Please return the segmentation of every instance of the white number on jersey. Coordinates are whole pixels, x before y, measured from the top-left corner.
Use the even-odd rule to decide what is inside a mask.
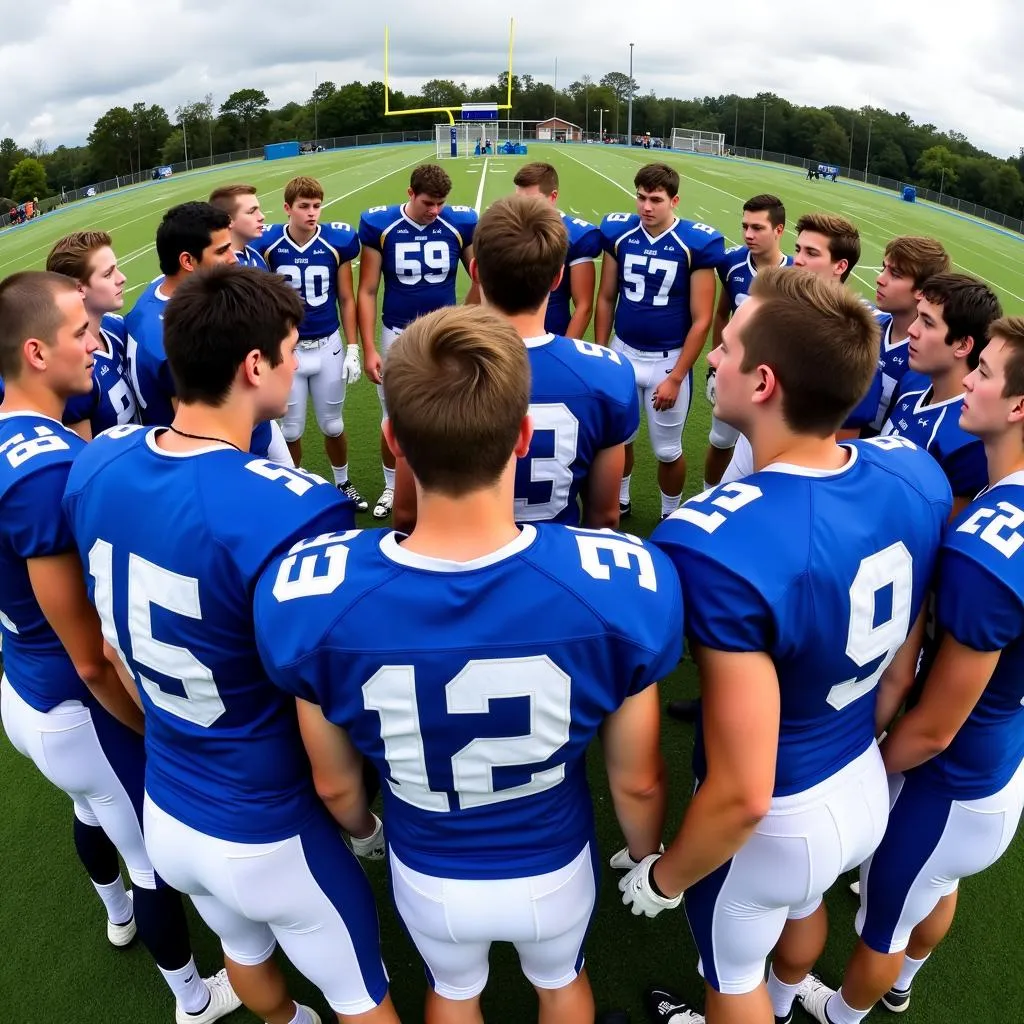
[[[996,509],[986,507],[978,508],[971,517],[958,527],[957,531],[972,535],[977,534],[985,520],[990,520],[981,531],[980,538],[1009,560],[1024,545],[1024,539],[1018,531],[1024,523],[1024,511],[1009,502],[999,501]]]
[[[885,451],[891,451],[901,449],[909,449],[914,450],[918,447],[914,443],[894,433],[867,438],[866,442],[871,444]]]
[[[875,671],[863,679],[854,678],[833,686],[826,700],[834,709],[841,710],[874,689],[904,642],[909,633],[913,584],[911,555],[901,541],[861,560],[849,593],[851,610],[845,654],[859,667],[864,668],[878,658],[882,659]],[[879,591],[889,590],[891,594],[891,608],[887,619],[876,624],[876,599]]]
[[[286,489],[299,496],[303,495],[315,486],[326,484],[325,480],[320,477],[301,468],[286,467],[263,459],[254,459],[245,464],[246,469],[268,480],[275,481],[279,480],[286,481],[285,485]]]
[[[533,456],[528,457],[531,482],[536,483],[549,483],[551,487],[550,499],[543,502],[531,502],[526,498],[515,498],[515,517],[518,522],[550,521],[568,506],[573,479],[572,466],[577,454],[579,422],[564,403],[532,404],[528,408],[535,434],[549,431],[553,433],[553,453],[551,457]]]
[[[370,207],[366,212],[369,214],[385,211],[389,208],[385,205]]]
[[[351,225],[345,222],[331,222],[329,226],[333,229],[344,231],[351,231]]]
[[[691,506],[706,502],[714,496],[709,505],[729,513],[735,512],[761,497],[762,493],[759,487],[741,482],[732,482],[696,495],[672,514],[671,518],[689,522],[710,533],[715,532],[726,520],[726,515],[719,511],[708,513],[699,511]]]
[[[395,248],[395,272],[399,281],[410,286],[418,285],[423,281],[429,284],[442,284],[448,279],[451,269],[451,253],[449,245],[444,242],[435,241],[426,243],[412,242],[396,243]]]
[[[136,408],[135,399],[130,386],[125,379],[119,378],[109,389],[107,396],[115,412],[118,425],[131,424],[136,415]]]
[[[622,535],[609,531],[591,531],[575,529],[576,537],[582,568],[594,579],[606,581],[611,579],[611,567],[601,559],[601,552],[611,554],[613,565],[619,569],[636,571],[638,584],[645,589],[657,592],[657,581],[653,560],[649,552],[638,538],[628,535]]]
[[[527,783],[495,790],[494,768],[531,765],[547,761],[569,740],[571,680],[546,656],[513,659],[472,660],[444,687],[447,714],[491,714],[491,701],[518,697],[529,698],[530,726],[527,734],[473,739],[450,759],[454,786],[461,808],[486,806],[543,792],[563,782],[565,771],[564,763],[532,773]],[[414,666],[384,666],[362,688],[365,708],[379,713],[381,737],[391,776],[388,783],[393,793],[407,803],[427,811],[444,812],[451,810],[449,794],[430,789],[425,743],[419,719]]]
[[[631,215],[626,213],[609,213],[606,218],[610,222],[625,222],[629,220]]]
[[[127,584],[127,622],[133,662],[140,668],[135,677],[156,706],[177,717],[205,728],[210,726],[226,711],[211,670],[186,649],[157,639],[152,634],[152,610],[154,606],[194,620],[202,620],[198,580],[172,572],[134,554],[130,554]],[[101,620],[103,636],[118,652],[122,653],[114,618],[113,547],[109,542],[99,538],[88,553],[89,571],[95,581],[95,603]],[[165,691],[145,675],[143,669],[178,681],[185,695]]]
[[[358,530],[338,533],[325,534],[299,542],[292,547],[281,564],[273,588],[274,597],[280,602],[311,596],[325,596],[331,594],[345,579],[348,550],[344,545],[358,535]],[[309,550],[315,548],[323,548],[317,552]],[[297,565],[299,573],[293,574]]]
[[[27,437],[20,433],[8,439],[0,448],[0,454],[6,455],[8,461],[12,468],[17,468],[34,456],[48,452],[64,450],[69,450],[69,445],[49,428],[44,426],[38,426],[33,428],[35,435]]]
[[[575,346],[580,353],[584,355],[600,358],[607,358],[616,363],[621,365],[622,360],[618,353],[606,346],[591,342],[575,339],[573,339]]]
[[[657,289],[651,300],[652,306],[663,306],[668,304],[670,292],[676,278],[678,267],[676,262],[653,257],[649,258],[641,255],[631,254],[625,257],[623,268],[623,277],[626,287],[623,292],[624,297],[635,302],[643,302],[649,279],[652,286],[657,285]],[[646,267],[650,275],[663,275],[659,282],[650,279],[649,275],[641,272]]]
[[[302,296],[306,304],[311,307],[318,307],[328,303],[330,287],[330,271],[324,266],[313,265],[307,266],[303,269],[293,265],[284,265],[277,268],[277,273],[287,279],[292,287]]]
[[[713,227],[704,223],[698,222],[692,224],[692,229],[711,235],[718,234],[717,230]],[[735,249],[729,251],[737,251],[742,247],[738,245]]]

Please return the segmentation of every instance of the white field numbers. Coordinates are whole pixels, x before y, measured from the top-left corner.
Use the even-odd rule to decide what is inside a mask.
[[[910,629],[913,587],[912,556],[902,542],[897,542],[861,560],[849,590],[850,616],[848,625],[845,653],[859,669],[865,669],[880,658],[877,668],[862,678],[857,676],[832,686],[826,698],[829,705],[840,710],[872,691],[906,639]],[[729,516],[761,498],[764,493],[756,485],[734,482],[702,492],[682,506],[670,517],[690,523],[711,534],[720,529]],[[888,615],[882,621],[876,622],[879,594],[889,594]]]
[[[449,758],[453,787],[461,808],[482,807],[530,796],[558,786],[565,778],[565,762],[550,763],[570,738],[572,681],[546,654],[521,657],[469,660],[442,688],[446,716],[495,714],[501,709],[492,702],[518,698],[529,701],[529,729],[521,735],[475,738]],[[442,813],[451,810],[451,793],[430,786],[431,764],[442,777],[448,775],[438,756],[429,751],[421,722],[417,688],[417,668],[412,665],[382,665],[361,687],[364,708],[379,715],[380,734],[389,768],[388,784],[395,796],[422,810]],[[280,602],[306,596],[329,596],[344,580],[349,554],[345,544],[354,534],[329,534],[293,546],[279,569],[272,592]],[[601,531],[576,530],[582,568],[596,580],[609,580],[614,567],[634,574],[642,587],[657,590],[652,558],[639,540]],[[529,777],[525,782],[500,788],[495,785],[495,768],[523,768]]]

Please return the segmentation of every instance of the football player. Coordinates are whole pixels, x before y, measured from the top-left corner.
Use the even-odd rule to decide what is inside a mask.
[[[635,370],[639,402],[646,414],[651,443],[658,465],[658,480],[663,518],[679,507],[687,470],[681,439],[691,400],[692,368],[702,350],[714,313],[715,269],[725,252],[722,235],[711,226],[677,218],[679,172],[660,162],[642,167],[634,177],[637,213],[609,213],[600,224],[604,251],[595,320],[595,339],[627,357]],[[633,463],[633,442],[626,445],[625,471],[620,491],[620,510],[623,517],[631,513],[630,482]]]
[[[882,397],[876,416],[870,425],[872,432],[878,432],[883,426],[900,383],[909,366],[908,351],[910,327],[917,318],[917,303],[922,285],[928,278],[951,270],[950,258],[940,241],[930,237],[900,236],[889,241],[886,246],[881,269],[876,284],[875,306],[885,316],[879,317],[882,328],[881,350],[882,364]]]
[[[217,188],[210,195],[208,203],[228,214],[231,219],[230,229],[236,260],[238,264],[268,270],[267,264],[252,243],[258,242],[263,233],[265,217],[261,209],[256,187],[248,184],[234,184]]]
[[[223,971],[204,982],[193,961],[181,898],[156,876],[144,845],[141,823],[143,776],[142,713],[106,658],[100,624],[86,594],[82,567],[60,505],[73,458],[87,444],[59,421],[68,399],[91,391],[94,354],[98,348],[78,286],[66,276],[45,272],[23,272],[0,283],[0,370],[7,384],[0,412],[0,625],[5,663],[0,695],[3,726],[15,749],[34,762],[44,777],[71,797],[74,807],[73,830],[76,851],[107,911],[109,941],[116,946],[128,945],[138,931],[176,999],[176,1023],[209,1024],[241,1005]],[[120,876],[119,853],[135,888],[127,894]]]
[[[619,883],[634,913],[654,915],[686,895],[686,912],[700,958],[709,1024],[766,1024],[789,1019],[796,991],[824,946],[827,923],[821,897],[843,871],[861,863],[881,841],[888,805],[886,775],[874,736],[895,714],[913,679],[927,589],[951,500],[948,484],[932,458],[906,441],[883,438],[837,446],[835,434],[866,390],[877,367],[879,331],[869,308],[856,296],[799,270],[762,270],[710,357],[716,370],[716,416],[738,427],[753,443],[757,472],[739,483],[725,484],[698,495],[657,528],[651,540],[671,556],[683,584],[687,637],[699,671],[704,715],[693,761],[697,787],[675,839],[662,857],[650,856]],[[687,1024],[701,1019],[673,996],[658,989],[649,994],[659,1021]],[[766,987],[764,961],[775,950]]]
[[[581,340],[588,329],[593,312],[596,276],[595,263],[602,253],[601,233],[597,227],[582,219],[559,212],[568,234],[568,248],[565,260],[565,269],[559,284],[550,294],[544,328],[552,334]],[[540,196],[555,204],[558,197],[559,181],[557,171],[550,163],[535,162],[522,166],[513,178],[517,194]]]
[[[712,348],[720,344],[724,327],[739,305],[748,298],[750,287],[760,268],[793,265],[792,257],[782,253],[780,243],[786,220],[785,208],[779,197],[769,194],[760,194],[744,202],[741,227],[744,244],[726,250],[724,258],[717,268],[722,287],[712,326]],[[734,429],[712,417],[709,445],[705,460],[704,489],[719,483],[730,459],[739,434]],[[709,401],[714,402],[714,370],[708,366],[706,391]]]
[[[405,204],[373,207],[361,215],[358,235],[363,247],[359,278],[358,314],[367,376],[376,384],[384,419],[387,415],[381,383],[382,364],[393,341],[414,318],[456,302],[456,285],[460,261],[468,273],[473,251],[473,237],[478,217],[474,209],[446,203],[453,183],[445,170],[434,164],[423,164],[412,170]],[[384,519],[391,513],[394,500],[395,460],[381,433],[380,443],[384,488],[373,509],[374,519]],[[378,292],[384,280],[380,352],[375,347]],[[471,284],[466,302],[479,302],[476,284]]]
[[[359,784],[352,748],[371,758],[381,771],[393,897],[400,917],[426,963],[430,982],[425,1019],[440,1024],[482,1020],[478,1000],[487,980],[489,947],[494,940],[514,943],[524,972],[538,992],[541,1024],[593,1024],[594,1003],[583,967],[583,947],[597,892],[592,806],[585,770],[585,749],[600,729],[613,802],[627,839],[626,857],[639,858],[658,849],[664,810],[663,768],[659,751],[656,680],[674,667],[681,651],[679,587],[669,562],[639,539],[609,532],[515,523],[516,464],[530,449],[530,361],[514,324],[485,309],[454,306],[418,319],[393,343],[384,377],[388,441],[407,458],[421,495],[413,533],[347,532],[303,540],[266,569],[256,589],[256,637],[275,683],[298,696],[305,716],[322,718],[305,736],[315,776],[328,791]],[[383,617],[403,626],[371,637],[361,624]]]
[[[125,349],[127,334],[124,321],[116,312],[123,307],[125,276],[119,269],[110,236],[106,232],[87,231],[72,233],[56,242],[47,259],[46,269],[77,280],[89,318],[89,331],[99,344],[94,354],[93,387],[87,396],[73,396],[64,412],[64,422],[87,440],[111,426],[137,421],[136,402],[128,378]]]
[[[933,276],[923,283],[917,305],[918,315],[909,329],[907,349],[911,373],[906,375],[881,432],[883,436],[894,435],[904,436],[932,454],[948,477],[954,496],[954,514],[960,511],[985,485],[988,478],[983,440],[960,426],[960,416],[965,396],[964,379],[978,366],[978,359],[987,342],[989,326],[1002,314],[998,298],[984,282],[963,273],[946,273]]]
[[[1020,526],[1024,512],[1024,318],[999,319],[989,327],[991,340],[964,381],[967,396],[960,410],[961,428],[982,439],[988,466],[988,487],[961,512],[947,532],[941,552],[935,599],[936,635],[927,641],[922,669],[924,684],[920,700],[892,726],[880,749],[890,779],[891,813],[883,842],[862,869],[861,906],[856,923],[860,938],[837,994],[812,977],[799,994],[804,1008],[822,1024],[859,1024],[879,998],[893,1012],[909,1008],[913,980],[953,922],[959,880],[984,870],[1001,857],[1015,834],[1024,805],[1024,567]]]
[[[337,823],[364,840],[360,848],[369,853],[380,830],[361,789],[331,794],[329,814],[312,786],[292,702],[268,682],[255,651],[251,598],[255,578],[274,553],[306,534],[344,530],[355,524],[352,504],[321,478],[252,457],[244,450],[255,423],[283,413],[291,390],[302,303],[286,282],[255,269],[232,267],[192,276],[167,304],[164,343],[178,388],[178,407],[169,429],[123,428],[98,438],[71,470],[63,503],[67,518],[90,573],[89,588],[110,646],[136,681],[146,715],[147,775],[144,817],[146,845],[160,875],[191,896],[201,916],[221,938],[229,975],[249,1009],[268,1024],[320,1024],[318,1015],[290,999],[281,973],[271,958],[276,942],[322,991],[340,1020],[397,1024],[380,958],[375,909],[368,883],[338,832]],[[159,521],[147,514],[124,516],[124,508],[159,510]]]

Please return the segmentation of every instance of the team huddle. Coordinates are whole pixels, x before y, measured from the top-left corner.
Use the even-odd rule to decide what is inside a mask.
[[[845,286],[861,255],[857,227],[830,213],[801,216],[792,257],[783,253],[784,203],[764,193],[743,204],[743,245],[728,250],[715,227],[678,218],[679,173],[662,163],[636,173],[636,212],[611,212],[597,226],[559,212],[556,168],[533,162],[515,174],[516,192],[478,213],[447,202],[452,181],[434,164],[414,169],[405,203],[366,210],[357,226],[319,223],[325,193],[311,177],[286,183],[284,225],[265,225],[254,187],[234,185],[166,211],[155,238],[161,273],[122,320],[124,279],[107,233],[80,231],[57,242],[45,266],[0,281],[0,621],[4,662],[0,709],[9,741],[73,801],[73,845],[105,909],[110,944],[143,941],[173,995],[176,1024],[209,1024],[243,1005],[267,1024],[320,1024],[318,1012],[293,1000],[273,955],[277,944],[344,1023],[397,1024],[375,908],[389,898],[426,968],[428,1024],[479,1024],[491,943],[511,942],[537,995],[540,1024],[592,1024],[596,1007],[583,956],[597,900],[600,861],[585,756],[598,735],[623,847],[610,857],[626,907],[648,917],[683,906],[706,984],[702,1009],[659,987],[645,993],[654,1024],[786,1024],[798,1003],[821,1024],[858,1024],[876,1004],[905,1011],[918,973],[953,922],[959,880],[993,865],[1014,838],[1024,802],[1024,317],[1005,317],[987,284],[956,272],[938,239],[903,236],[887,244],[873,308]],[[662,761],[659,687],[683,657],[684,643],[701,681],[692,779]],[[382,488],[373,508],[350,478],[344,397],[364,372],[380,392]],[[823,894],[856,869],[857,944],[836,989],[812,973],[829,937]],[[656,462],[662,520],[647,541],[617,530],[631,510],[633,449],[643,415]],[[701,492],[684,503],[683,434],[708,334],[706,396],[714,408]],[[225,968],[204,980],[192,956],[181,893],[222,941]],[[332,469],[331,481],[300,468],[309,404]],[[667,780],[694,791],[681,822],[666,832]],[[357,859],[386,860],[389,892],[375,892]],[[464,305],[455,300],[460,263],[471,281]],[[395,528],[358,529],[362,512]]]

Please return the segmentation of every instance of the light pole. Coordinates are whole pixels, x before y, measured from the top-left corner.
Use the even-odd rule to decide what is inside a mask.
[[[315,73],[314,82],[314,91],[313,95],[314,109],[314,152],[318,144],[318,73]]]
[[[738,147],[738,125],[739,103],[739,98],[738,95],[736,99],[734,123],[733,148],[735,151]]]
[[[764,161],[765,138],[767,101],[764,99],[763,104],[762,139],[761,144],[761,152],[760,159]]]
[[[585,89],[585,135],[589,136],[589,82],[585,81],[584,83]]]
[[[183,113],[181,120],[183,134],[184,152],[185,170],[188,171],[188,161],[187,138],[186,118]]]
[[[867,143],[867,153],[865,163],[865,183],[867,179],[870,156],[872,123],[873,119],[869,116]]]
[[[607,111],[604,107],[599,110],[599,141],[603,141],[603,114]]]
[[[631,42],[629,45],[630,50],[629,71],[629,80],[627,86],[629,93],[627,119],[627,127],[628,145],[632,145],[633,136],[632,129],[633,87],[632,89],[633,73],[633,52],[635,43]]]
[[[855,118],[851,116],[851,123],[850,142],[848,163],[848,167],[852,170],[852,159],[855,124]]]

